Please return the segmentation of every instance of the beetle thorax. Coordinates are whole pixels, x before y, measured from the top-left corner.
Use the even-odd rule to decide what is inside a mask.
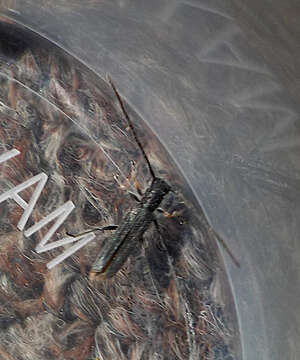
[[[150,186],[147,190],[142,198],[141,202],[143,205],[143,207],[145,207],[152,212],[157,209],[160,204],[165,196],[171,189],[171,188],[164,180],[159,178],[155,178],[152,182]]]

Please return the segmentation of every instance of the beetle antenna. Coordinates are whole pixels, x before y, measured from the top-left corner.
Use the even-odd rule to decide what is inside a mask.
[[[156,177],[154,173],[154,171],[148,158],[138,137],[134,127],[126,110],[124,104],[120,95],[114,84],[109,76],[107,76],[108,81],[112,88],[118,100],[120,106],[125,117],[127,121],[131,131],[133,134],[134,138],[140,149],[147,163],[150,172],[152,176],[154,180]]]

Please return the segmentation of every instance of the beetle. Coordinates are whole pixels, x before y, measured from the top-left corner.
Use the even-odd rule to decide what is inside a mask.
[[[164,198],[172,189],[170,185],[163,179],[156,177],[149,160],[138,137],[118,91],[110,78],[107,78],[117,98],[122,111],[127,121],[134,138],[144,157],[152,177],[151,183],[140,199],[135,195],[130,193],[138,202],[136,206],[129,210],[124,216],[119,225],[111,225],[100,228],[92,229],[77,235],[67,234],[70,236],[75,237],[95,231],[116,230],[111,237],[107,239],[90,270],[89,278],[93,279],[96,274],[101,274],[106,278],[111,278],[121,269],[132,251],[136,247],[137,242],[141,240],[143,235],[149,228],[153,221],[158,230],[158,224],[153,213],[157,210],[166,213],[169,217],[173,216],[159,208],[159,206]]]
[[[159,207],[164,198],[172,189],[170,185],[163,179],[156,176],[149,160],[138,137],[134,127],[126,110],[121,97],[112,80],[108,76],[108,81],[113,90],[135,140],[148,166],[152,179],[150,186],[146,190],[144,194],[142,194],[140,199],[131,193],[138,202],[138,204],[130,209],[123,217],[119,226],[115,225],[111,225],[100,228],[92,229],[80,234],[70,236],[79,236],[94,231],[116,230],[114,234],[109,238],[105,242],[90,270],[89,277],[91,281],[97,274],[101,274],[105,278],[111,278],[120,270],[130,255],[152,223],[153,223],[160,234],[157,221],[155,217],[155,211],[163,212],[168,217],[174,216],[163,210]],[[229,254],[235,264],[239,267],[239,263],[235,258],[223,240],[217,236],[217,239],[221,242],[225,249]]]

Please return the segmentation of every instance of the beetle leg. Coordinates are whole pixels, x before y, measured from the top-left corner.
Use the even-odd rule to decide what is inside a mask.
[[[170,213],[163,209],[159,207],[156,210],[164,215],[165,217],[170,218],[176,217],[178,214],[178,212],[176,210],[171,213]]]
[[[67,235],[75,238],[92,232],[95,231],[102,231],[113,230],[117,229],[118,225],[108,225],[103,227],[90,229],[84,232],[76,234],[66,233]]]

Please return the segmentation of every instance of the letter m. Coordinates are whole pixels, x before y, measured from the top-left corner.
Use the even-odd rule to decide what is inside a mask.
[[[51,250],[57,247],[66,245],[75,242],[77,243],[70,247],[61,254],[47,264],[47,267],[50,269],[57,265],[89,242],[95,238],[94,233],[89,234],[80,236],[75,238],[69,236],[59,240],[47,244],[55,232],[62,224],[66,219],[75,207],[72,201],[68,201],[57,209],[48,215],[36,224],[31,227],[24,232],[24,236],[28,237],[39,230],[50,222],[57,218],[56,222],[52,226],[47,233],[36,247],[35,249],[37,253],[40,253]]]

